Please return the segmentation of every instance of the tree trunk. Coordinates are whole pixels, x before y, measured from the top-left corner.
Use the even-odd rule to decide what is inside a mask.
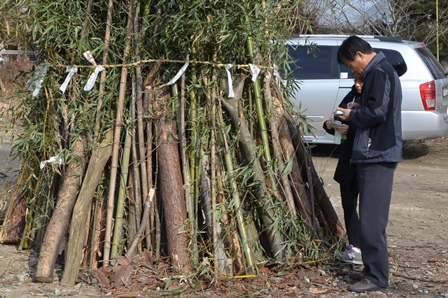
[[[57,204],[48,225],[42,246],[36,271],[35,280],[39,282],[53,282],[53,272],[57,256],[61,251],[61,244],[65,242],[64,239],[68,230],[73,207],[75,203],[80,186],[79,182],[81,177],[83,177],[85,168],[84,151],[86,144],[86,140],[79,136],[74,145],[73,152],[76,157],[68,165],[62,185],[58,195]]]
[[[174,266],[178,270],[182,270],[189,271],[188,239],[184,226],[187,222],[187,215],[184,190],[181,169],[181,165],[178,144],[179,143],[175,119],[176,118],[170,108],[170,96],[169,89],[165,87],[161,91],[157,92],[156,98],[153,102],[153,110],[157,119],[157,128],[156,145],[158,156],[159,180],[159,186],[158,193],[160,193],[166,224],[168,252]]]
[[[86,230],[84,228],[95,191],[101,178],[105,166],[111,155],[112,149],[111,145],[113,133],[110,129],[101,144],[93,151],[77,201],[74,207],[70,230],[65,268],[61,283],[64,285],[73,285],[78,275],[82,254]]]

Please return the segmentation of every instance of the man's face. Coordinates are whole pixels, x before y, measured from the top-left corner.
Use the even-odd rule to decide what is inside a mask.
[[[360,52],[357,52],[355,56],[353,61],[347,60],[348,59],[343,59],[343,63],[349,68],[354,72],[362,73],[365,68],[367,64],[366,62],[365,64],[365,59],[364,55]]]

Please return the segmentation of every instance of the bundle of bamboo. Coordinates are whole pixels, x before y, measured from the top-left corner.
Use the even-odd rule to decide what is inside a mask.
[[[275,66],[286,60],[280,41],[298,21],[287,16],[301,1],[281,1],[269,3],[254,1],[137,1],[115,2],[66,0],[62,1],[19,1],[9,8],[28,12],[21,32],[38,46],[40,62],[48,67],[36,89],[21,92],[23,100],[16,116],[24,125],[23,133],[16,137],[13,151],[24,160],[19,181],[19,195],[27,200],[27,222],[21,242],[21,248],[34,247],[40,251],[36,280],[51,283],[58,254],[66,256],[62,284],[74,284],[81,266],[93,269],[109,265],[112,259],[122,256],[129,258],[136,252],[147,251],[157,257],[168,256],[175,271],[186,273],[202,268],[204,258],[211,260],[210,271],[217,275],[256,274],[258,262],[270,259],[283,263],[299,255],[301,261],[322,259],[337,242],[343,231],[311,161],[309,151],[301,138],[300,127],[307,124],[291,117],[291,108],[285,97],[288,91],[275,75]],[[58,89],[68,69],[78,68],[64,93]],[[99,85],[88,92],[83,87],[92,73],[99,74]],[[102,56],[100,65],[85,60],[83,53],[88,51],[95,57]],[[39,163],[51,157],[63,163],[47,163],[42,169]],[[183,72],[170,81],[183,63]],[[261,72],[257,77],[253,70],[254,65]]]

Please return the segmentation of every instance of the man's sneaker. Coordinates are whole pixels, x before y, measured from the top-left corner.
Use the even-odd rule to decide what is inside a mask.
[[[353,271],[351,272],[350,272],[348,276],[349,276],[349,278],[356,281],[360,281],[364,279],[365,277],[364,273],[361,271]]]
[[[349,291],[354,292],[361,293],[373,291],[384,290],[385,288],[377,286],[367,279],[365,277],[364,279],[356,283],[349,286],[348,289]]]
[[[361,250],[358,248],[351,245],[348,245],[345,251],[341,252],[337,252],[336,256],[339,260],[344,262],[358,265],[362,265],[362,259]]]

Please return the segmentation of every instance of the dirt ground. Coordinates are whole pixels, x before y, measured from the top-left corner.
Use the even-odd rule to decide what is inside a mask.
[[[33,273],[38,259],[33,251],[18,251],[14,245],[0,245],[0,297],[68,297],[160,297],[171,296],[194,297],[291,297],[448,297],[448,176],[445,172],[448,167],[448,138],[439,139],[406,143],[404,152],[405,160],[399,166],[396,172],[394,189],[388,228],[388,236],[391,274],[389,288],[382,292],[374,292],[367,294],[357,294],[346,291],[347,287],[352,280],[348,279],[349,266],[336,263],[286,268],[281,271],[271,268],[261,267],[258,276],[254,278],[224,279],[213,280],[201,279],[193,284],[187,285],[182,279],[165,275],[166,268],[160,267],[149,268],[144,261],[136,259],[133,263],[133,274],[126,286],[115,288],[102,287],[86,273],[75,287],[65,287],[60,285],[57,274],[54,282],[49,284],[33,283]],[[338,214],[342,217],[338,185],[332,178],[338,155],[337,147],[332,146],[320,146],[312,150],[314,163],[322,179]]]

